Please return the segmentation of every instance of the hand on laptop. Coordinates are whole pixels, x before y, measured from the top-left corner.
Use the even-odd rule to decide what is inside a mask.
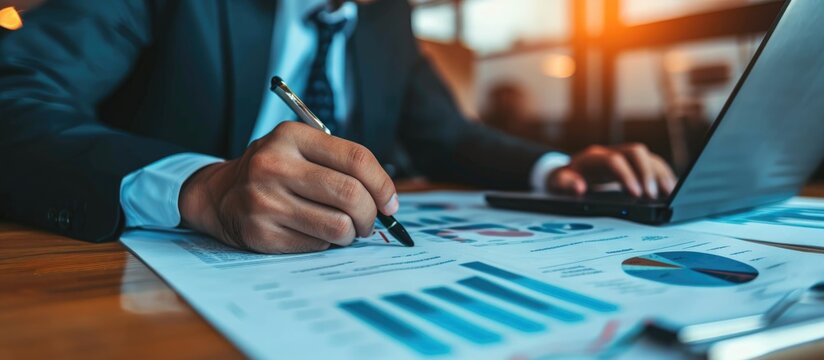
[[[658,156],[652,153],[642,144],[633,143],[607,147],[603,146],[591,146],[573,156],[569,165],[558,169],[551,173],[547,180],[548,188],[552,191],[583,195],[593,185],[615,182],[620,183],[623,189],[632,196],[654,198],[669,195],[676,184],[675,176],[667,164]]]
[[[181,190],[179,204],[183,225],[210,235],[231,246],[266,253],[292,253],[324,250],[332,244],[347,246],[357,236],[371,235],[377,211],[390,215],[394,214],[399,206],[393,182],[369,150],[355,143],[327,135],[306,125],[295,122],[284,122],[268,135],[252,143],[241,158],[207,166],[190,177]]]

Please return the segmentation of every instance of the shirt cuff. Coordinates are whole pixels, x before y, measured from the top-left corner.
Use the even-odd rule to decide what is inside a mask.
[[[542,192],[546,191],[546,182],[549,175],[555,170],[561,167],[568,165],[570,161],[570,157],[564,153],[556,152],[549,152],[540,157],[533,167],[531,173],[530,184],[533,190],[537,192]]]
[[[126,227],[175,228],[180,224],[180,216],[178,204],[180,190],[184,182],[196,171],[208,165],[223,161],[216,157],[194,153],[180,153],[163,158],[131,173],[122,179],[120,190],[120,202],[126,218]]]

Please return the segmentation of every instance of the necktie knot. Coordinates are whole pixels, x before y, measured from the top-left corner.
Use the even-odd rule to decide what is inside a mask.
[[[309,20],[316,28],[320,37],[327,36],[331,36],[340,31],[345,27],[347,20],[343,19],[337,21],[331,22],[324,18],[324,9],[322,8],[316,11],[315,11],[309,16]]]

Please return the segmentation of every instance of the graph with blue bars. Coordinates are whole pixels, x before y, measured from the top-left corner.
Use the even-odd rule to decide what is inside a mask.
[[[588,316],[594,313],[611,313],[619,310],[618,305],[482,262],[474,261],[459,265],[476,273],[449,283],[406,292],[387,293],[374,299],[359,299],[338,303],[338,308],[390,339],[423,356],[432,356],[452,354],[458,341],[481,346],[493,346],[505,341],[505,332],[536,334],[550,332],[553,324],[570,324],[585,321]],[[410,316],[450,334],[452,338],[429,334],[424,328],[403,319]],[[451,304],[451,309],[441,304]]]
[[[775,207],[769,207],[735,215],[713,218],[713,221],[732,224],[744,224],[753,223],[815,229],[824,229],[824,209],[808,207],[789,207],[777,206]]]
[[[406,220],[405,218],[403,222],[405,227],[410,228],[417,228],[435,225],[443,226],[444,225],[459,224],[467,222],[468,220],[461,218],[452,216],[444,215],[435,215],[433,216],[425,216],[416,218],[412,220]]]

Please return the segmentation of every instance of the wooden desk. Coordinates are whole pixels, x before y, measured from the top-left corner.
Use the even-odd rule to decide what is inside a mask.
[[[0,223],[0,358],[142,358],[162,356],[180,358],[242,358],[241,353],[212,328],[147,267],[117,243],[91,244],[7,223]],[[804,195],[824,197],[824,184],[806,188]],[[412,191],[434,189],[430,185],[406,184],[401,190]],[[807,356],[814,359],[818,352],[793,353],[792,358]],[[815,346],[819,352],[824,346]]]

